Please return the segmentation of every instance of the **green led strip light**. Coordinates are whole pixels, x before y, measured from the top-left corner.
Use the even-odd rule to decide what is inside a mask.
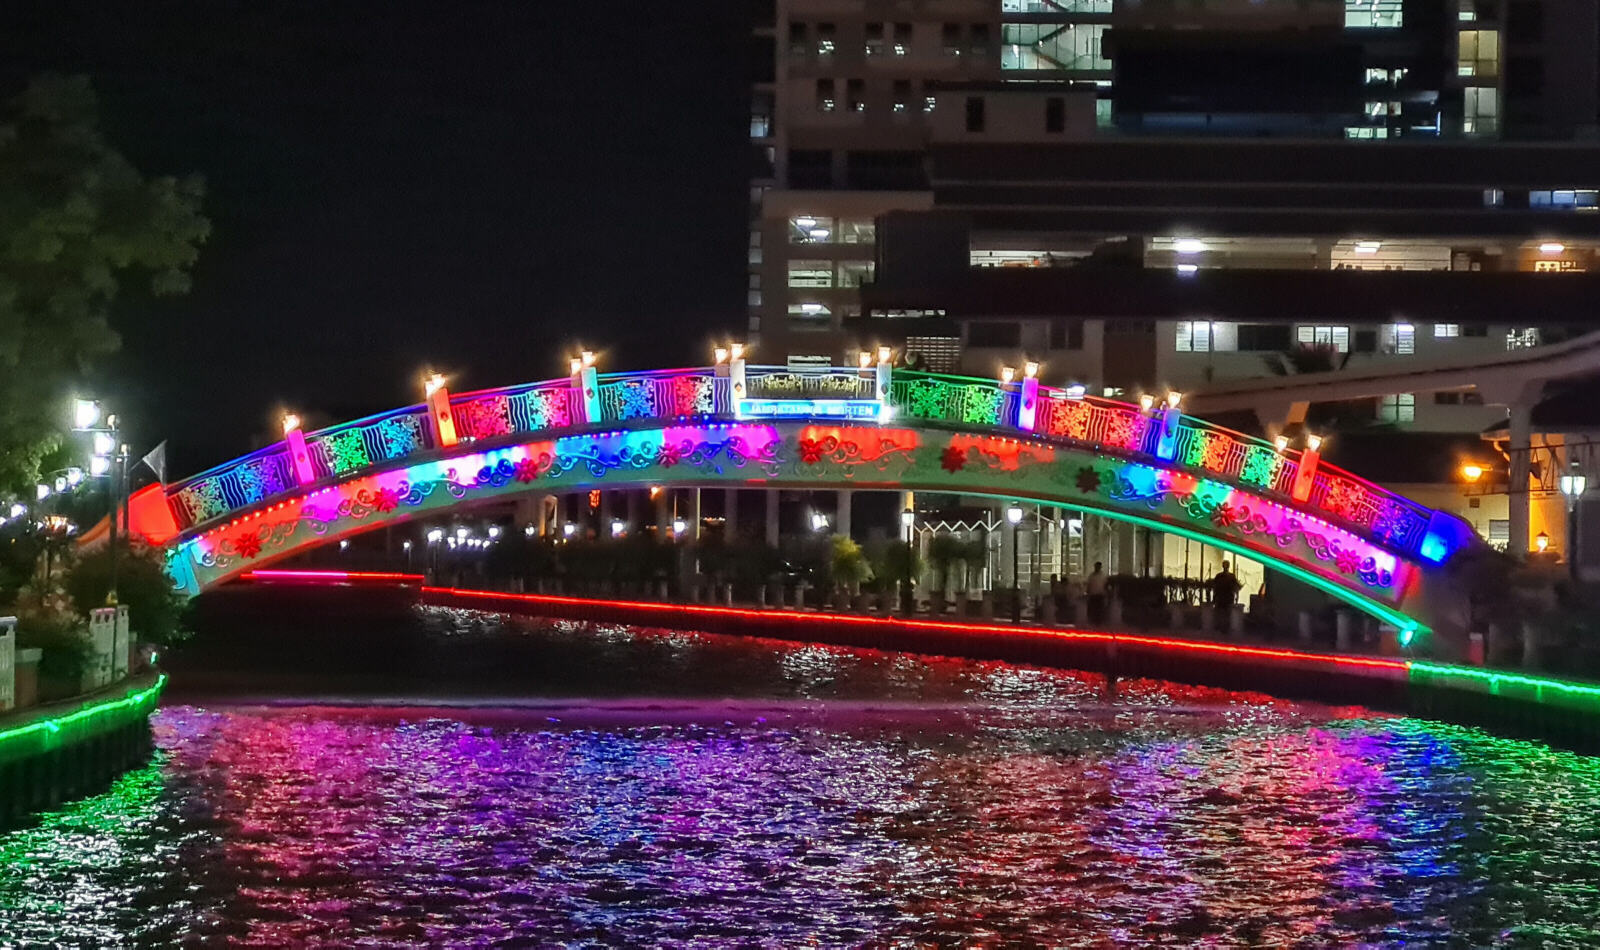
[[[0,762],[26,758],[106,731],[149,714],[155,707],[168,678],[164,673],[159,675],[155,683],[144,689],[130,692],[122,697],[92,704],[60,716],[36,721],[0,732]],[[121,720],[108,726],[107,720]]]
[[[1093,511],[1115,520],[1124,521],[1226,550],[1238,556],[1263,563],[1271,569],[1279,571],[1321,590],[1382,621],[1399,629],[1401,645],[1409,645],[1417,635],[1428,633],[1430,629],[1405,613],[1384,605],[1305,569],[1219,537],[1202,533],[1174,524],[1146,518],[1115,509],[1100,507],[1080,501],[1064,501],[1046,498],[1049,502]]]
[[[1464,689],[1475,692],[1547,705],[1556,705],[1592,713],[1600,713],[1600,685],[1591,685],[1518,674],[1412,660],[1409,674],[1412,681],[1420,684]]]

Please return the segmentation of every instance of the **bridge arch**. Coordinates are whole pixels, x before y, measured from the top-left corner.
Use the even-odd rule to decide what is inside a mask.
[[[1468,526],[1325,464],[1310,450],[1295,453],[1181,414],[1175,407],[1137,406],[1036,385],[873,369],[797,374],[781,369],[722,368],[597,376],[593,375],[446,398],[449,428],[431,418],[438,405],[414,406],[307,435],[298,450],[290,440],[132,501],[133,529],[165,547],[175,585],[193,595],[257,567],[354,534],[460,506],[526,493],[651,486],[898,489],[1026,499],[1072,507],[1194,539],[1265,563],[1403,630],[1428,631],[1450,623],[1440,610],[1441,565],[1473,537]]]

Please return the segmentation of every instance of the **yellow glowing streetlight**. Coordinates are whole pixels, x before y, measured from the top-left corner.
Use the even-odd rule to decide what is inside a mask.
[[[1468,482],[1476,482],[1484,475],[1485,469],[1480,465],[1473,463],[1467,463],[1462,466],[1460,471],[1463,478]]]

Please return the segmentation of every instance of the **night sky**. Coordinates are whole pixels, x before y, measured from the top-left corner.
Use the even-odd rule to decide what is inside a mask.
[[[9,97],[38,72],[87,73],[101,96],[104,130],[145,174],[202,173],[209,187],[204,210],[214,224],[188,297],[153,300],[128,283],[112,318],[125,340],[104,388],[133,424],[136,450],[169,437],[174,476],[217,463],[266,439],[280,407],[293,406],[313,421],[338,421],[420,400],[419,374],[426,363],[450,374],[457,391],[558,376],[574,339],[604,350],[606,370],[700,363],[713,337],[744,323],[748,27],[734,0],[697,0],[692,4],[555,2],[551,0],[312,2],[6,0],[0,7],[0,92]]]

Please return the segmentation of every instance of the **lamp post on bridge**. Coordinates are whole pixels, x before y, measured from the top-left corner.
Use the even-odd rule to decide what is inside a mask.
[[[900,514],[901,525],[905,546],[905,574],[903,581],[901,601],[902,613],[906,616],[912,616],[915,608],[912,576],[915,511],[908,506]]]

